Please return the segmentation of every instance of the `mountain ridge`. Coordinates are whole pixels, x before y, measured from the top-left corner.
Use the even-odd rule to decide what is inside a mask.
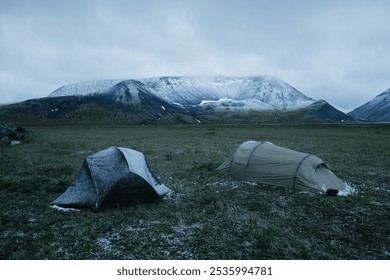
[[[381,122],[390,122],[390,88],[389,88],[361,106],[347,113],[348,115],[356,118],[362,119],[366,121]]]
[[[72,84],[64,85],[58,88],[51,93],[50,92],[49,97],[55,97],[73,95],[86,95],[95,93],[95,91],[98,87],[102,91],[107,90],[111,87],[124,80],[120,79],[110,79],[108,80],[99,80],[85,81]]]
[[[220,101],[225,100],[241,101],[240,104],[235,104],[234,108],[241,105],[246,105],[254,101],[251,108],[260,110],[271,109],[285,109],[299,107],[304,107],[315,101],[297,90],[285,82],[275,77],[264,75],[257,76],[223,76],[201,77],[179,76],[168,76],[142,79],[116,80],[107,80],[84,82],[61,87],[49,94],[49,97],[59,96],[76,95],[103,94],[118,83],[126,81],[139,82],[143,84],[149,92],[169,102],[186,106],[197,106]]]
[[[275,77],[263,75],[261,76],[243,76],[239,77],[223,76],[206,77],[198,78],[183,76],[172,76],[141,79],[105,80],[86,82],[59,87],[47,97],[28,100],[18,103],[4,106],[0,106],[0,120],[16,120],[16,122],[50,124],[134,124],[138,125],[159,124],[203,124],[212,123],[235,124],[280,123],[327,123],[354,122],[353,118],[339,111],[324,101],[317,101],[305,95],[283,81]]]

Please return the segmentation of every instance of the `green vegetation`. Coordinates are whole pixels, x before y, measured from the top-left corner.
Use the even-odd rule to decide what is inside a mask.
[[[389,180],[390,154],[390,126],[338,126],[334,125],[300,126],[200,126],[193,126],[65,127],[30,127],[25,143],[12,147],[0,144],[0,259],[390,259],[390,184]],[[51,208],[48,204],[65,190],[79,170],[85,157],[109,146],[119,146],[133,148],[144,153],[152,170],[173,192],[160,202],[113,208],[97,212],[87,209],[65,212]],[[240,143],[247,140],[269,141],[281,146],[319,155],[340,178],[350,183],[357,193],[347,197],[332,197],[311,193],[293,191],[279,187],[238,182],[213,171],[232,154]]]

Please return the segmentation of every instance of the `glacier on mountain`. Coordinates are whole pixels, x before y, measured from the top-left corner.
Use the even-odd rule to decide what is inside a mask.
[[[107,94],[124,94],[124,85],[129,89],[125,92],[132,92],[137,94],[148,92],[172,104],[184,106],[198,106],[206,108],[221,108],[244,109],[260,110],[283,109],[296,109],[306,107],[315,101],[278,78],[266,75],[255,76],[233,77],[228,76],[200,77],[175,76],[150,78],[135,80],[104,80],[78,83],[78,84],[63,86],[51,93],[49,97],[72,95]]]

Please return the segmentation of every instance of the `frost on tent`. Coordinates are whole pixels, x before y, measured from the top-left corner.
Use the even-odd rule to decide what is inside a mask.
[[[136,202],[151,202],[156,201],[170,192],[170,189],[160,182],[150,169],[142,153],[131,149],[125,148],[112,147],[94,154],[86,158],[80,171],[66,191],[50,204],[65,207],[88,207],[97,210],[107,207],[130,204]]]

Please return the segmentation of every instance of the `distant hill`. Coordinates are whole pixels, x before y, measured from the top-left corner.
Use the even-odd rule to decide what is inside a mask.
[[[77,123],[100,124],[110,123],[133,124],[142,124],[215,123],[286,123],[329,122],[354,121],[354,119],[339,111],[324,101],[316,101],[300,92],[280,79],[269,76],[257,76],[235,77],[218,76],[205,78],[183,77],[162,77],[137,80],[107,80],[95,81],[63,86],[54,91],[46,98],[33,99],[18,103],[0,106],[0,121],[14,120],[30,123]]]
[[[323,100],[319,100],[308,106],[300,110],[301,115],[305,118],[312,121],[319,120],[323,122],[355,122],[354,118],[338,110],[325,101]]]
[[[373,99],[361,106],[348,113],[348,115],[357,118],[362,119],[367,121],[378,122],[390,122],[390,89],[389,89],[376,96],[374,99]]]

